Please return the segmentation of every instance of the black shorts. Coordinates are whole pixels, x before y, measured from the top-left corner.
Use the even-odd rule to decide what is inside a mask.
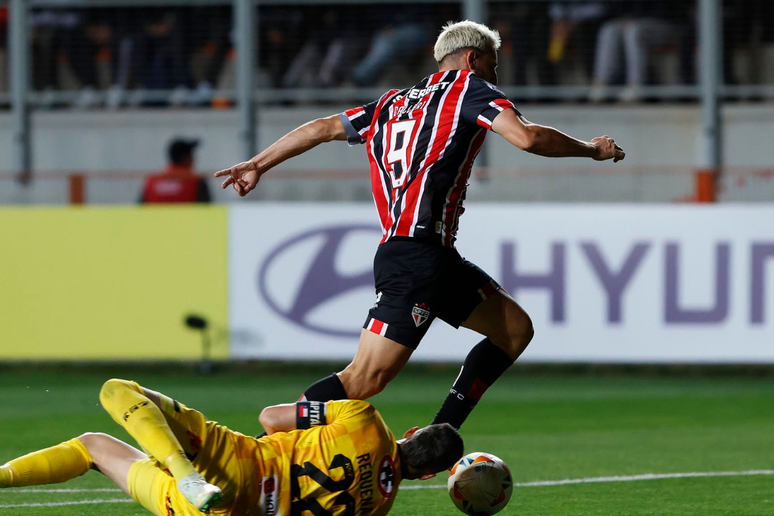
[[[371,309],[364,325],[364,329],[386,337],[412,349],[416,348],[436,316],[457,329],[465,321],[480,302],[498,291],[500,287],[488,274],[474,264],[462,258],[456,249],[411,239],[394,238],[380,246],[374,259],[374,272],[377,297],[375,305]]]

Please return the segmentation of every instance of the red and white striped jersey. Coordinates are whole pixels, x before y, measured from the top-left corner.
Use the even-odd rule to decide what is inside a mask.
[[[435,73],[409,89],[388,91],[375,101],[340,114],[350,145],[365,144],[369,160],[373,195],[384,234],[381,244],[396,236],[419,238],[448,246],[454,246],[460,216],[464,212],[463,203],[473,162],[495,117],[503,110],[515,107],[498,88],[467,70],[454,70]]]

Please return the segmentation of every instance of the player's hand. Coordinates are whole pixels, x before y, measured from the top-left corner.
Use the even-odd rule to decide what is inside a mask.
[[[625,153],[621,147],[617,145],[613,139],[606,135],[604,136],[595,138],[591,140],[591,142],[597,150],[597,154],[593,159],[597,161],[604,161],[612,158],[615,163],[625,158]]]
[[[260,179],[261,173],[257,164],[253,161],[245,161],[226,169],[218,171],[213,175],[216,177],[226,177],[221,186],[225,190],[228,186],[233,185],[234,190],[242,197],[246,195],[256,187]]]

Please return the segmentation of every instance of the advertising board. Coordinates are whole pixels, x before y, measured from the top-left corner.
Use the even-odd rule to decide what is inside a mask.
[[[537,334],[522,360],[548,362],[597,362],[774,363],[774,223],[774,208],[765,206],[502,205],[483,204],[469,207],[462,219],[457,247],[461,254],[491,274],[531,315]],[[229,231],[231,355],[235,358],[346,359],[353,357],[363,322],[376,297],[373,286],[372,259],[381,235],[373,206],[359,204],[264,204],[253,207],[231,207]],[[436,320],[412,359],[431,361],[461,360],[480,337],[466,329],[455,330]]]

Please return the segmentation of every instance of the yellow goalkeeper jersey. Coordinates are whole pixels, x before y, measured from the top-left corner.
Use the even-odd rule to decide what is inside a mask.
[[[278,433],[259,439],[257,450],[261,476],[260,499],[261,513],[265,516],[361,516],[387,514],[394,501],[401,478],[400,456],[395,438],[376,409],[364,401],[341,400],[325,403],[324,424],[309,429]],[[309,410],[308,406],[298,403],[297,410]]]

